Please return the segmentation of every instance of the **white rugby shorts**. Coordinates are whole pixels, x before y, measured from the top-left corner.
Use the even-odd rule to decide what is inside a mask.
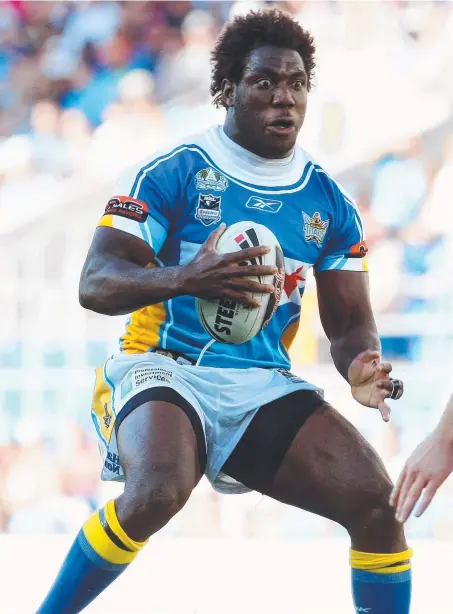
[[[141,354],[120,354],[110,357],[103,366],[97,368],[92,410],[92,417],[98,436],[102,462],[101,480],[110,481],[124,481],[124,474],[117,446],[115,424],[123,409],[137,395],[148,389],[161,386],[171,388],[181,395],[192,407],[198,416],[203,430],[207,458],[205,474],[215,489],[220,492],[241,493],[251,490],[220,471],[260,407],[274,400],[298,390],[316,390],[322,394],[321,389],[282,369],[226,369],[180,364],[185,359],[176,359],[155,352]]]

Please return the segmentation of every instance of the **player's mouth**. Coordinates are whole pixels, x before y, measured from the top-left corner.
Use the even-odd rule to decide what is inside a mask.
[[[293,119],[289,117],[283,117],[281,118],[277,118],[271,121],[267,125],[267,129],[275,135],[284,136],[288,135],[294,132],[295,128],[295,123]]]

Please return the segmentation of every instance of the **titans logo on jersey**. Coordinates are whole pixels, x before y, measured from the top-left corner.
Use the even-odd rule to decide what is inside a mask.
[[[267,327],[248,343],[236,346],[215,342],[201,360],[203,366],[240,368],[257,367],[290,368],[288,350],[296,334],[299,323],[301,300],[308,271],[312,266],[315,272],[334,269],[343,270],[366,271],[366,247],[362,224],[357,207],[337,183],[297,145],[290,158],[278,160],[262,159],[232,142],[224,133],[222,127],[214,127],[201,134],[186,140],[175,148],[161,153],[127,174],[120,182],[117,192],[109,201],[99,225],[117,228],[141,238],[152,247],[161,267],[188,263],[215,227],[222,221],[229,225],[244,219],[266,225],[277,237],[284,253],[286,277],[283,290],[276,313]],[[195,360],[210,339],[198,319],[193,297],[183,296],[141,309],[130,316],[120,343],[121,351],[128,353],[143,353],[155,347],[177,351]]]

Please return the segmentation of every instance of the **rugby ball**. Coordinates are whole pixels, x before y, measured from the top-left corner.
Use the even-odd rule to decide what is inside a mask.
[[[216,249],[221,253],[230,253],[262,245],[272,247],[270,252],[251,261],[245,261],[240,265],[249,264],[271,266],[275,265],[278,269],[277,274],[260,277],[250,277],[261,283],[269,283],[275,286],[275,292],[271,294],[249,293],[249,295],[261,303],[260,307],[252,308],[227,298],[211,300],[196,298],[197,311],[201,322],[206,331],[216,340],[228,344],[239,344],[247,342],[255,336],[269,323],[279,304],[285,276],[283,253],[276,237],[268,228],[263,225],[252,222],[238,222],[228,227],[217,242]]]

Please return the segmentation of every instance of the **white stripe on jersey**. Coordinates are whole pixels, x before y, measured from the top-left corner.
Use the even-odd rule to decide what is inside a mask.
[[[316,168],[316,172],[325,174],[336,186],[339,190],[343,196],[346,203],[350,205],[355,211],[355,220],[359,233],[360,237],[360,241],[364,241],[366,237],[365,232],[363,225],[361,221],[359,210],[357,205],[350,196],[338,182],[322,168]]]

